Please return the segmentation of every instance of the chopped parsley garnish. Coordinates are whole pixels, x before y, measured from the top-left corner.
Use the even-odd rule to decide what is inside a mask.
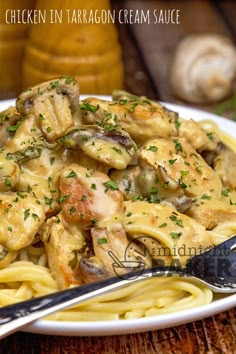
[[[207,137],[208,135],[209,140],[213,141],[214,140],[213,133],[211,132],[207,132]]]
[[[173,141],[175,145],[175,148],[176,152],[183,151],[182,146],[179,142],[179,140],[178,139],[174,139]]]
[[[204,193],[201,197],[201,199],[208,200],[212,199],[210,198],[212,197],[205,194]]]
[[[117,153],[121,155],[122,153],[122,151],[121,150],[114,146],[115,147],[112,147],[113,150],[117,152]]]
[[[148,146],[150,147],[146,149],[149,151],[155,152],[159,149],[157,148],[159,147],[152,145],[150,146]]]
[[[181,226],[179,227],[183,227],[183,223],[182,219],[178,219],[176,215],[171,215],[169,218],[177,224],[175,225]]]
[[[179,184],[182,189],[186,189],[187,187],[187,186],[180,178],[178,182]]]
[[[111,190],[119,190],[119,189],[116,183],[112,181],[108,181],[102,184],[106,187],[105,193],[106,192],[110,189]]]
[[[19,197],[23,199],[25,199],[27,196],[27,194],[25,194],[19,191],[16,192]]]
[[[171,232],[170,234],[173,239],[179,239],[182,234],[182,232]]]
[[[46,196],[44,196],[45,204],[51,206],[53,199],[53,197],[49,198]]]
[[[169,185],[169,181],[165,181],[167,182],[164,182],[164,189],[167,189]]]
[[[149,201],[151,203],[158,203],[159,201],[159,200],[156,195],[150,195],[149,200],[146,201]]]
[[[68,76],[61,76],[60,79],[65,79],[65,83],[68,84],[73,83],[73,85],[76,84],[76,80],[72,77]]]
[[[221,195],[227,197],[229,195],[230,189],[228,188],[226,188],[221,191]]]
[[[76,210],[77,209],[73,206],[72,206],[69,211],[70,213],[71,216]]]
[[[61,197],[57,199],[57,202],[60,204],[61,203],[70,197],[70,195],[63,195],[65,196],[61,196]]]
[[[182,189],[186,189],[187,187],[187,186],[183,181],[183,177],[187,175],[189,172],[190,171],[181,170],[180,172],[181,176],[178,181],[179,184]]]
[[[163,223],[160,225],[158,226],[161,228],[168,226],[167,225],[166,221],[165,223]]]
[[[22,119],[18,120],[16,124],[8,127],[7,130],[11,135],[15,135],[14,134],[17,130],[21,124],[22,123]]]
[[[67,178],[71,178],[76,177],[76,173],[72,170],[70,172],[66,177]]]
[[[172,165],[177,161],[177,158],[173,159],[171,159],[169,160],[169,164]]]
[[[97,241],[98,244],[107,244],[108,242],[107,238],[106,238],[102,237],[104,238],[99,238]]]
[[[86,201],[87,200],[87,196],[86,195],[82,195],[81,200],[82,201]]]
[[[175,125],[176,129],[178,129],[179,128],[181,124],[179,120],[177,119],[176,118]]]
[[[5,185],[8,187],[12,187],[11,182],[12,181],[8,178],[5,178]]]
[[[156,187],[152,187],[150,192],[152,193],[150,194],[157,194],[158,193],[158,189]]]
[[[105,130],[109,131],[113,131],[119,128],[120,127],[118,123],[117,125],[118,117],[115,113],[114,118],[113,117],[111,113],[105,110],[104,111],[105,118],[100,121],[95,121],[96,124]]]
[[[96,184],[93,183],[91,186],[91,189],[96,190]]]
[[[38,119],[41,121],[45,120],[44,116],[40,113]]]
[[[24,220],[26,220],[30,215],[30,209],[26,209],[24,212]]]
[[[83,104],[80,104],[80,108],[81,110],[85,110],[90,111],[94,113],[98,110],[99,106],[98,105],[96,106],[92,105],[88,102],[84,102]]]
[[[55,161],[55,157],[50,157],[50,164],[53,165]]]
[[[51,84],[51,88],[49,89],[54,89],[55,88],[59,85],[59,81],[54,81],[56,82],[51,82],[50,86]]]

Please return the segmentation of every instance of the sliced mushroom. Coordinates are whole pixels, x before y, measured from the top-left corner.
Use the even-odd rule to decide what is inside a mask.
[[[120,190],[123,194],[124,200],[145,200],[154,203],[159,203],[171,205],[181,212],[183,212],[190,208],[192,203],[192,199],[184,194],[178,183],[169,176],[168,176],[163,168],[159,166],[159,172],[151,166],[145,165],[142,161],[142,169],[138,166],[134,167],[130,167],[124,171],[110,171],[109,177],[118,185]],[[166,185],[170,189],[171,187],[171,195],[168,194],[165,188],[162,188]],[[160,178],[159,173],[163,179],[161,181]]]
[[[113,181],[118,185],[119,189],[122,193],[125,200],[128,200],[137,195],[143,195],[143,190],[146,186],[142,181],[140,185],[139,181],[142,171],[139,166],[134,166],[136,167],[128,167],[127,169],[119,171],[115,170],[111,170],[109,174],[110,179]]]
[[[86,283],[90,283],[104,279],[109,277],[110,275],[99,258],[94,256],[89,258],[84,258],[86,257],[81,258],[79,265],[79,271],[84,282]]]
[[[63,135],[70,128],[74,125],[73,117],[72,116],[78,108],[79,104],[79,86],[76,80],[66,77],[61,77],[54,80],[48,81],[24,91],[21,93],[17,100],[16,105],[17,110],[22,114],[33,114],[46,139],[50,142]]]
[[[68,149],[81,149],[87,156],[104,164],[119,170],[123,170],[130,164],[135,164],[137,161],[137,150],[135,142],[130,138],[129,134],[121,130],[107,131],[95,125],[93,126],[82,126],[72,130],[62,137],[57,140],[62,146]]]

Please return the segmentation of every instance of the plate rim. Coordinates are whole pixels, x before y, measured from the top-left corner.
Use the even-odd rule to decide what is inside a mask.
[[[38,320],[21,330],[30,333],[67,336],[95,336],[118,335],[124,334],[145,332],[153,330],[163,329],[171,327],[185,324],[212,316],[230,309],[236,306],[236,294],[227,295],[208,304],[197,307],[163,315],[136,319],[105,321],[64,321]],[[235,121],[203,110],[198,108],[192,107],[185,105],[159,101],[162,105],[179,113],[181,117],[188,119],[192,118],[198,121],[207,119],[211,119],[220,125],[221,130],[227,133],[230,131],[231,135],[236,137],[236,133],[232,129]],[[5,109],[9,106],[15,103],[15,99],[9,99],[7,100],[0,100],[0,110]],[[112,96],[102,95],[84,94],[80,96],[82,100],[87,97],[97,97],[103,99],[110,99]]]

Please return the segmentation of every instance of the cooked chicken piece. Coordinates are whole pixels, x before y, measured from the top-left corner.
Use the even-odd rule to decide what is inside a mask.
[[[60,78],[42,83],[22,92],[18,98],[16,104],[17,110],[23,115],[33,114],[35,116],[37,123],[46,139],[51,142],[65,134],[66,131],[74,125],[72,114],[76,113],[79,103],[79,86],[75,79],[64,77],[60,77]]]
[[[16,111],[15,107],[9,107],[9,108],[1,112],[0,113],[0,149],[14,133],[17,129],[21,122],[22,118],[20,114]]]
[[[27,161],[21,165],[21,172],[20,177],[16,186],[16,190],[22,191],[26,191],[30,190],[43,208],[46,214],[51,214],[59,211],[60,207],[58,203],[59,193],[58,184],[57,184],[60,171],[64,166],[63,162],[63,151],[61,150],[57,151],[51,150],[45,148],[41,150],[40,156],[31,159]],[[65,157],[64,162],[68,162]]]
[[[165,265],[169,265],[172,259],[177,259],[182,266],[184,266],[189,258],[204,251],[208,247],[213,245],[213,241],[203,226],[198,223],[189,217],[176,211],[175,209],[167,205],[153,204],[143,201],[136,201],[134,202],[129,201],[124,202],[126,210],[125,215],[125,229],[129,236],[133,238],[138,235],[142,235],[142,237],[137,239],[145,246],[146,242],[145,239],[150,238],[155,241],[154,244],[154,249],[151,253],[153,256],[154,261],[161,259],[165,260]]]
[[[219,137],[215,134],[211,133],[207,133],[197,122],[192,119],[188,120],[182,120],[178,130],[178,134],[180,138],[185,138],[193,147],[196,150],[200,153],[203,151],[214,151],[217,147],[218,142],[220,141]]]
[[[80,261],[85,252],[86,243],[85,238],[81,231],[75,225],[67,223],[64,218],[63,214],[60,213],[58,216],[50,218],[41,228],[40,233],[41,238],[45,246],[45,249],[48,256],[48,261],[52,274],[57,281],[61,289],[65,289],[72,285],[78,285],[82,284],[82,280],[77,270]]]
[[[7,142],[0,157],[0,166],[2,159],[6,170],[0,170],[0,176],[3,175],[3,183],[8,185],[3,188],[13,189],[22,192],[32,191],[38,200],[44,207],[45,213],[51,213],[57,211],[59,207],[57,200],[59,196],[59,192],[57,182],[60,171],[66,164],[69,164],[76,160],[70,151],[59,148],[55,149],[47,145],[42,137],[40,129],[36,125],[34,115],[29,115],[21,124],[15,133],[14,137]],[[1,187],[1,176],[0,178],[0,189]],[[20,165],[20,174],[19,170]]]
[[[111,167],[121,170],[126,168],[128,164],[137,162],[137,150],[135,142],[130,138],[129,134],[121,130],[107,131],[95,125],[91,126],[82,126],[72,130],[62,137],[58,139],[58,143],[66,148],[76,150],[80,149],[89,157]]]
[[[177,123],[177,127],[179,125],[177,121],[178,121],[179,117],[178,113],[170,110],[166,108],[166,107],[162,105],[157,101],[147,98],[149,97],[143,96],[138,96],[131,93],[127,91],[117,89],[112,92],[112,99],[115,101],[119,101],[121,104],[126,102],[127,101],[145,103],[147,103],[159,108],[162,107],[162,109]]]
[[[0,153],[0,192],[8,191],[12,189],[15,186],[19,179],[20,174],[20,170],[19,167],[14,161],[6,159],[6,157],[4,153]]]
[[[101,274],[109,276],[114,275],[113,266],[114,261],[110,255],[111,253],[122,262],[128,243],[122,220],[123,218],[123,200],[122,195],[116,184],[109,179],[107,175],[84,168],[75,164],[65,167],[61,173],[59,181],[59,186],[63,200],[61,203],[63,215],[68,222],[75,223],[84,229],[91,228],[91,232],[93,248],[96,258],[93,257],[87,261],[82,261],[82,274],[86,273],[87,268],[89,272],[82,278],[87,281],[93,281],[96,277],[101,278]],[[98,265],[95,263],[97,258],[99,261]]]
[[[17,151],[25,150],[28,147],[32,148],[42,147],[43,143],[43,139],[42,134],[40,130],[37,126],[37,123],[34,116],[30,114],[24,119],[17,129],[12,139],[8,140],[4,147],[4,151],[6,151],[6,153],[14,153]]]
[[[187,140],[202,156],[205,160],[216,172],[219,176],[224,186],[229,187],[232,191],[236,186],[236,154],[231,148],[221,141],[219,136],[214,133],[205,132],[198,123],[192,120],[181,122],[179,129],[179,136]]]
[[[153,137],[167,137],[176,135],[177,131],[176,126],[176,119],[164,107],[157,103],[154,104],[146,99],[133,100],[107,101],[91,97],[84,100],[80,106],[81,110],[83,124],[96,124],[109,131],[116,129],[120,127],[130,134],[130,135],[137,143],[142,143]]]
[[[75,222],[80,224],[84,228],[89,228],[94,226],[105,219],[112,219],[120,221],[122,217],[123,199],[121,193],[115,183],[110,180],[107,175],[80,166],[76,164],[72,164],[62,169],[59,179],[59,187],[61,194],[61,205],[65,218],[69,222]]]
[[[0,226],[0,245],[6,248],[10,251],[16,251],[21,249],[31,244],[38,229],[43,222],[44,222],[45,216],[42,206],[37,203],[36,199],[32,195],[28,193],[12,192],[8,192],[8,194],[0,194],[0,217],[1,221]]]
[[[210,199],[203,199],[199,198],[201,199],[196,199],[191,208],[187,212],[188,215],[204,226],[208,229],[212,229],[221,223],[229,221],[236,221],[236,203],[231,201],[225,202],[227,201],[212,198]]]
[[[207,164],[201,156],[195,151],[191,145],[181,138],[170,138],[168,139],[155,139],[148,141],[148,143],[141,148],[139,162],[142,169],[151,168],[155,170],[157,176],[156,183],[153,187],[157,190],[157,196],[160,198],[171,198],[174,196],[180,197],[185,194],[190,197],[201,197],[204,193],[213,196],[220,196],[222,187],[220,179],[217,175]]]

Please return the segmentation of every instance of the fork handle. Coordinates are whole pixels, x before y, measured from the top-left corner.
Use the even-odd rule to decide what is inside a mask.
[[[164,268],[157,267],[150,269],[146,269],[140,275],[140,271],[131,272],[123,275],[99,281],[95,283],[79,286],[44,296],[25,301],[12,305],[6,306],[0,309],[0,339],[1,339],[40,318],[48,315],[52,313],[72,306],[97,296],[129,284],[155,276],[164,275],[168,270]]]

